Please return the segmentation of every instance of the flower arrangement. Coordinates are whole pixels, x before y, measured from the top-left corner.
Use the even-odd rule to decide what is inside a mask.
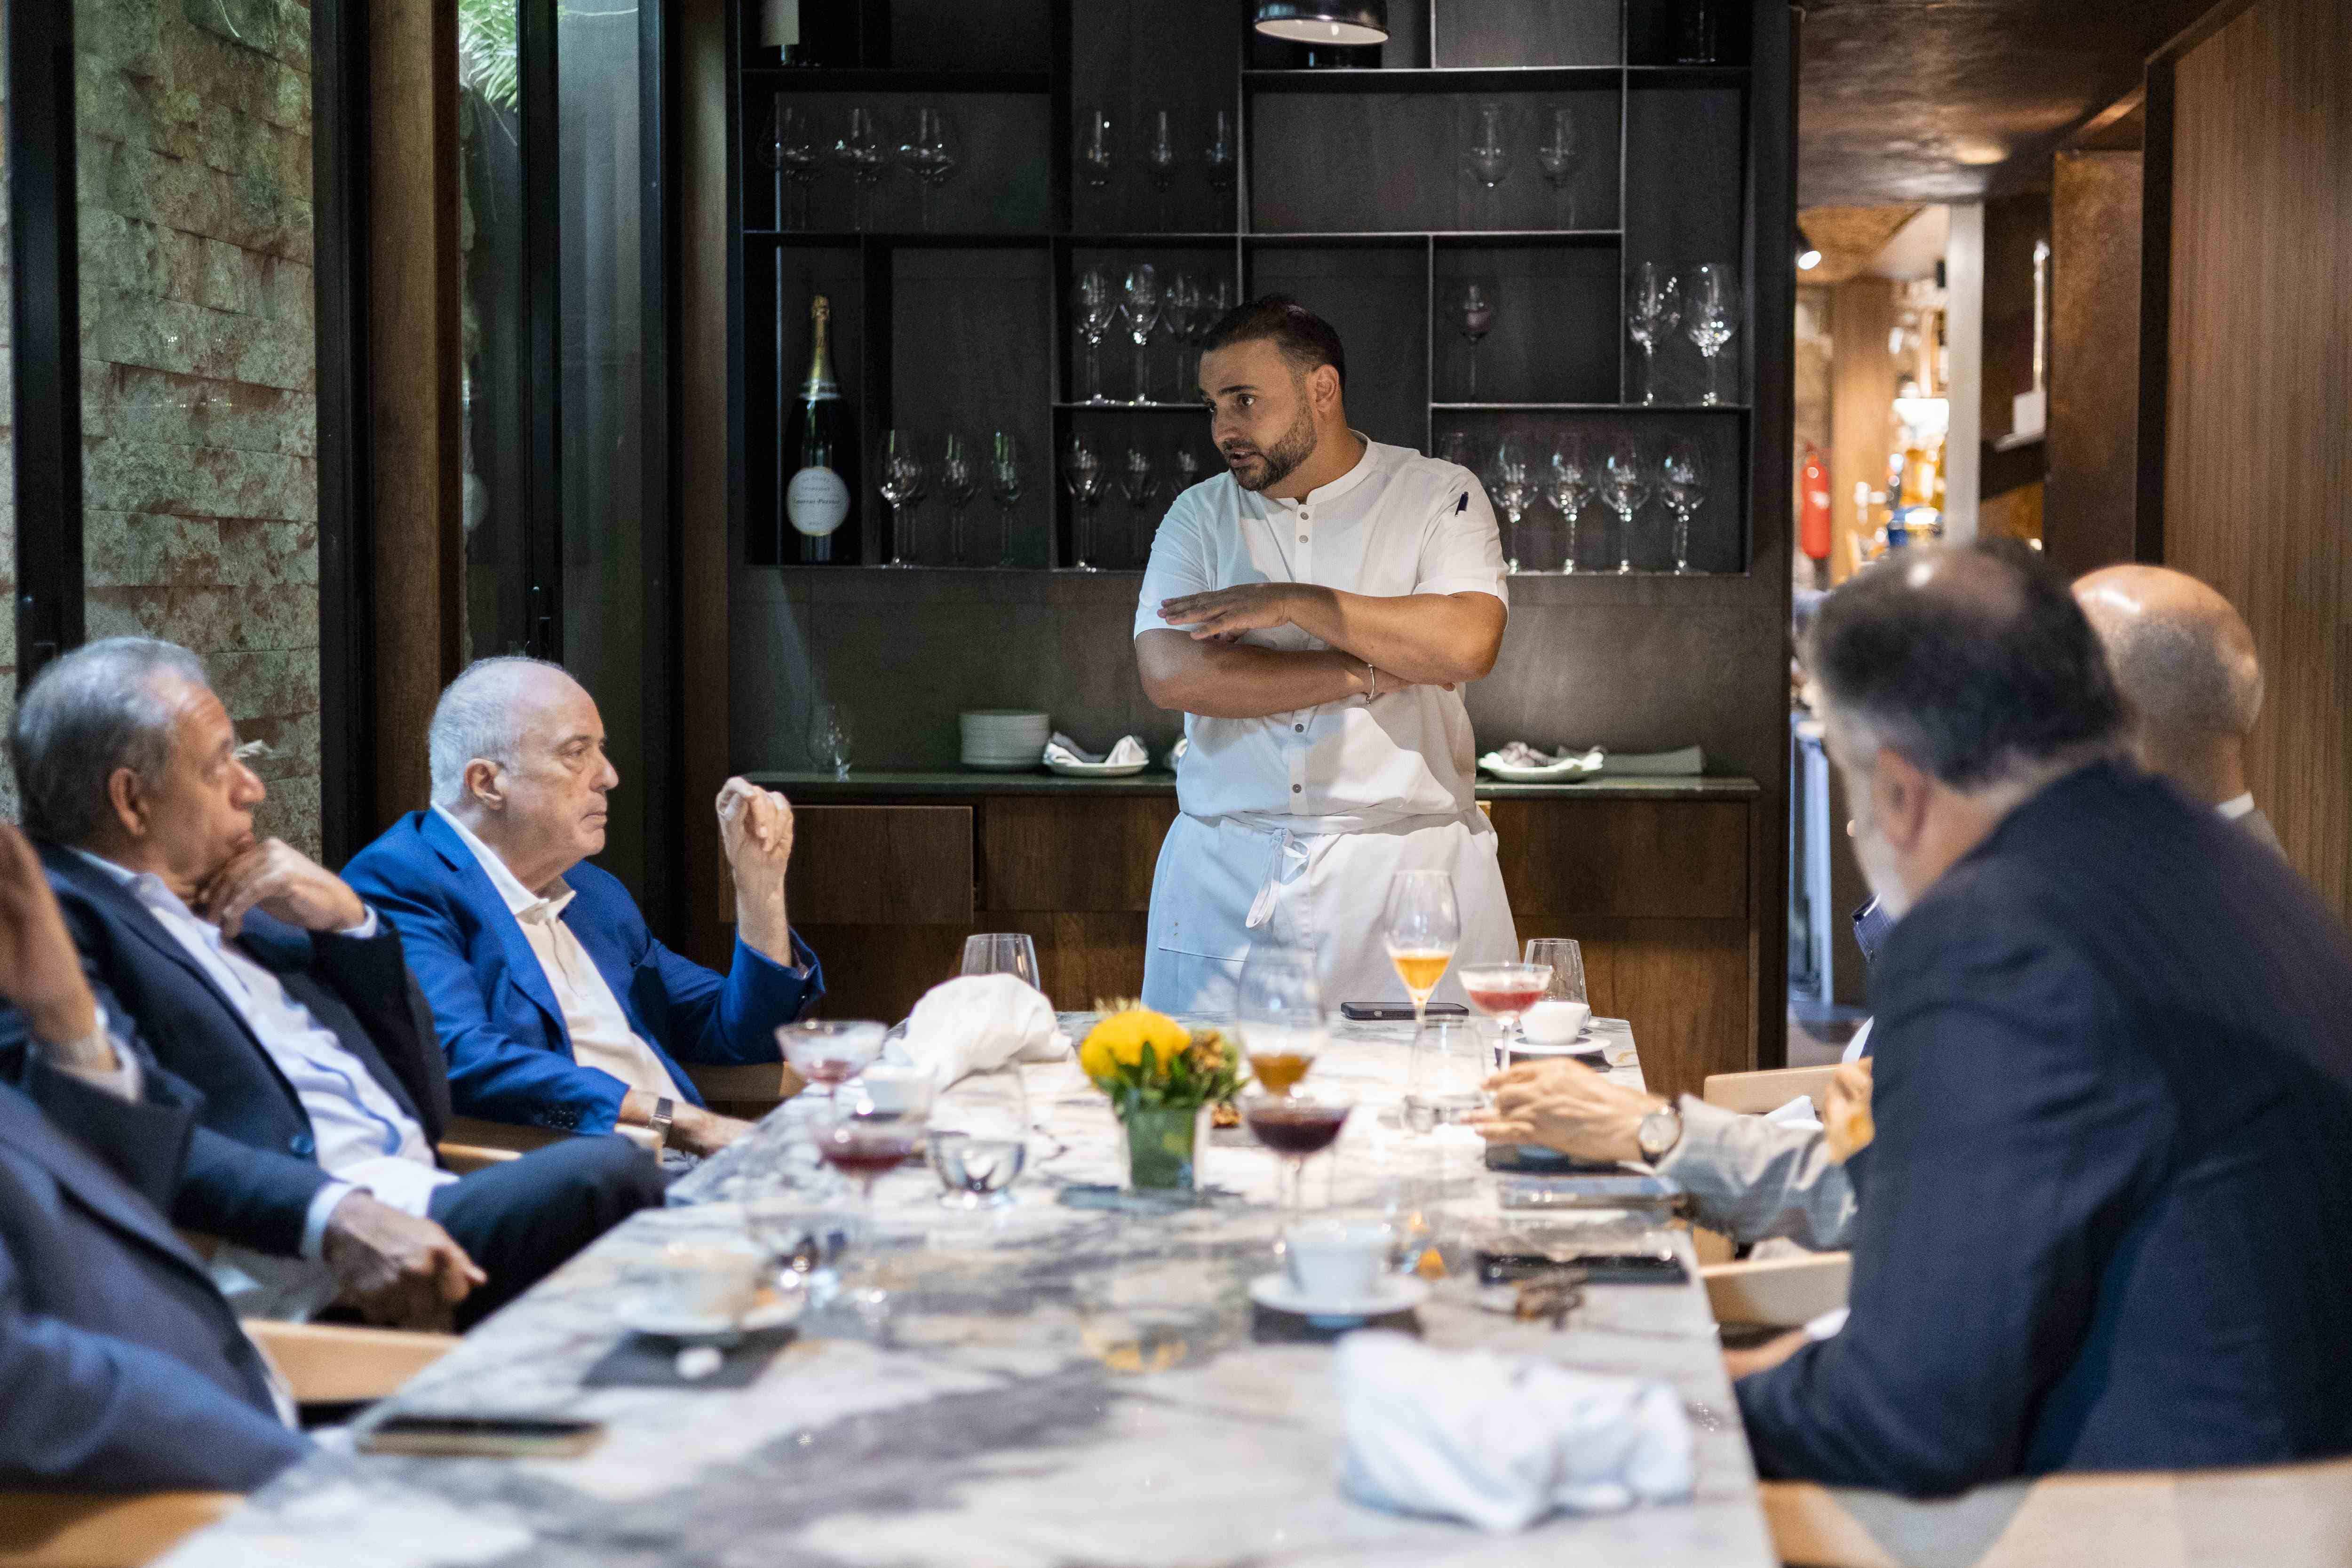
[[[1115,1005],[1087,1034],[1078,1051],[1081,1069],[1108,1097],[1128,1134],[1132,1186],[1191,1188],[1199,1116],[1203,1108],[1229,1101],[1241,1086],[1240,1056],[1217,1028],[1192,1029],[1167,1016],[1130,1004]]]

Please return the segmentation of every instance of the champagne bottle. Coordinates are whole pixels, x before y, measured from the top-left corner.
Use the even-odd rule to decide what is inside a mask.
[[[832,560],[832,535],[852,518],[856,492],[855,458],[857,448],[853,416],[844,401],[831,365],[828,343],[830,305],[824,295],[812,298],[813,347],[808,371],[788,424],[781,455],[786,479],[782,502],[787,522],[801,536],[801,559],[811,563]]]

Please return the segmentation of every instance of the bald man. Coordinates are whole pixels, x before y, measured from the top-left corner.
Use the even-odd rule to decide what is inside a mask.
[[[2075,581],[2073,591],[2101,641],[2129,713],[2130,747],[2143,769],[2166,777],[2282,854],[2280,840],[2246,786],[2242,755],[2244,740],[2260,716],[2264,683],[2251,630],[2226,597],[2193,576],[2157,565],[2126,564],[2099,569]]]

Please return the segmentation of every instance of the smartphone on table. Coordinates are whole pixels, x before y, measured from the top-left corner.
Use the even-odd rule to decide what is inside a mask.
[[[357,1436],[356,1446],[362,1452],[436,1457],[553,1458],[575,1457],[593,1450],[604,1436],[602,1422],[522,1413],[478,1415],[439,1415],[418,1413],[392,1415]]]

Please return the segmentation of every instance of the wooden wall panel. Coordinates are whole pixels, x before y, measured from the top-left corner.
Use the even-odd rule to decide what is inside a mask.
[[[2136,557],[2139,279],[2142,258],[2141,234],[2142,156],[2137,151],[2062,153],[2055,159],[2053,198],[2052,337],[2047,451],[2049,471],[2042,536],[2051,562],[2070,576]]]
[[[1867,520],[1858,514],[1853,497],[1858,480],[1881,489],[1886,482],[1893,434],[1891,403],[1896,388],[1895,364],[1886,347],[1895,319],[1894,283],[1885,279],[1857,278],[1835,287],[1831,325],[1836,344],[1832,363],[1831,482],[1832,524],[1832,580],[1840,583],[1856,568],[1857,546],[1868,538]]]
[[[1138,996],[1142,987],[1147,917],[1139,913],[1026,913],[988,915],[963,925],[794,924],[824,962],[828,993],[816,1012],[826,1017],[904,1018],[926,990],[956,974],[964,937],[982,931],[1027,932],[1037,942],[1045,990],[1059,1010],[1087,1010],[1101,1003]]]
[[[1597,915],[1745,920],[1748,906],[1748,803],[1592,799],[1573,804],[1514,800],[1494,801],[1491,811],[1507,892],[1515,911],[1525,909]]]
[[[803,805],[795,811],[794,846],[787,882],[788,906],[797,923],[893,926],[969,925],[974,912],[973,809],[968,805]]]
[[[1699,1091],[1708,1073],[1749,1070],[1750,969],[1749,933],[1744,921],[1602,918],[1570,913],[1514,910],[1521,936],[1565,936],[1578,939],[1585,960],[1589,999],[1598,1016],[1627,1018],[1633,1026],[1646,1083],[1653,1092],[1669,1096]]]
[[[980,824],[982,906],[994,911],[1147,912],[1158,855],[1177,811],[1173,796],[1084,800],[1063,797],[991,797]]]
[[[2175,70],[2170,164],[2170,237],[2162,558],[2207,581],[2233,600],[2252,628],[2268,682],[2264,712],[2247,750],[2249,782],[2298,868],[2340,912],[2352,912],[2352,14],[2337,0],[2261,0],[2180,58]]]

